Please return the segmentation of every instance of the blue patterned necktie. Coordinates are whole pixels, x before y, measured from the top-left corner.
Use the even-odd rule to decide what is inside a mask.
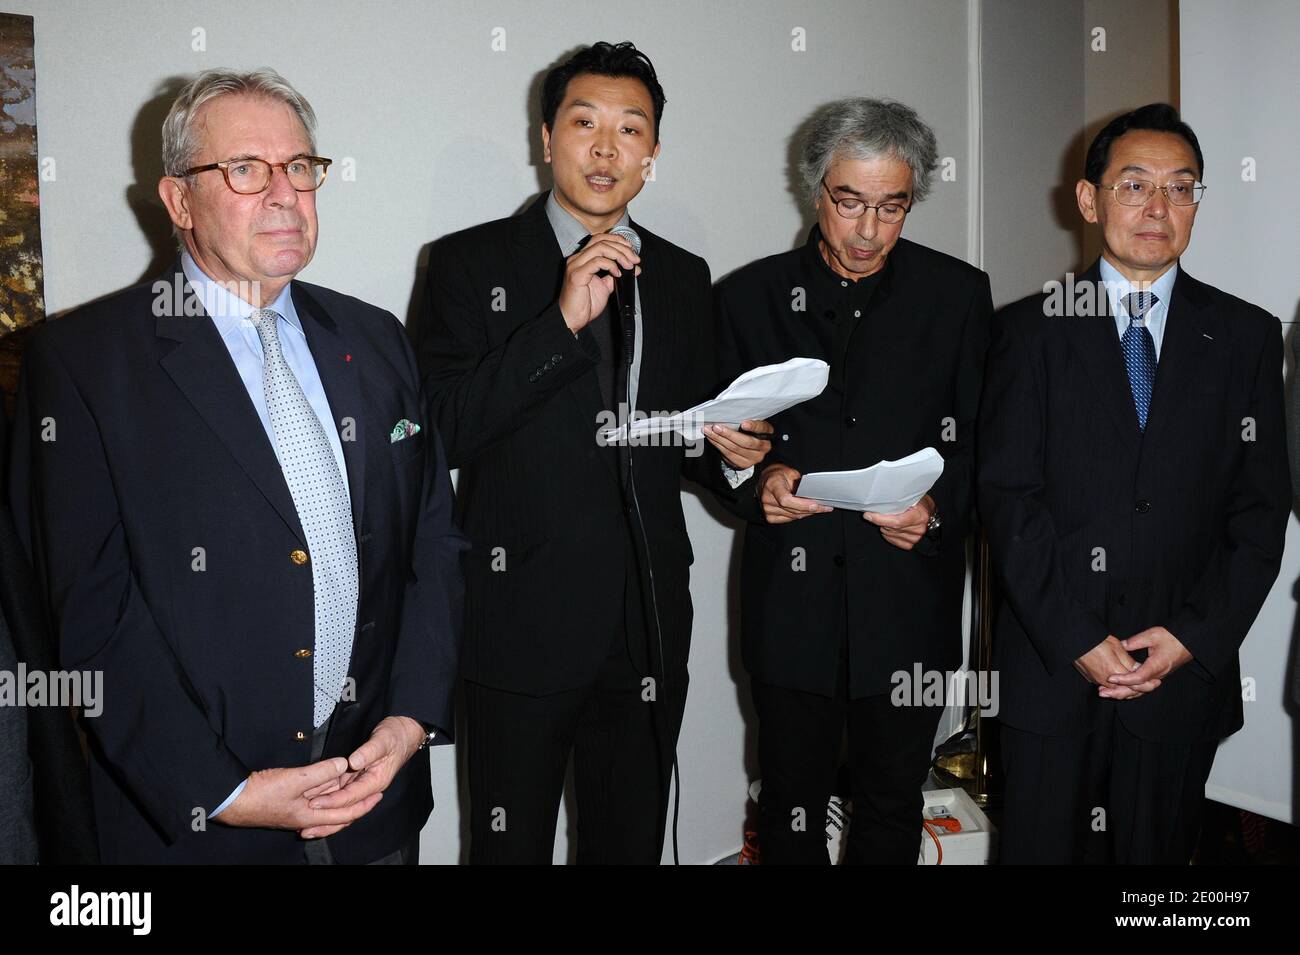
[[[1123,304],[1130,317],[1130,324],[1121,337],[1121,342],[1140,430],[1145,431],[1156,373],[1157,363],[1153,337],[1145,324],[1145,317],[1159,301],[1153,292],[1132,292],[1124,297]]]
[[[259,308],[249,316],[257,330],[263,349],[263,388],[283,472],[308,544],[314,595],[315,643],[313,657],[314,702],[312,726],[319,727],[326,721],[341,695],[351,655],[359,591],[357,554],[350,499],[328,436],[282,352],[277,329],[278,312]]]

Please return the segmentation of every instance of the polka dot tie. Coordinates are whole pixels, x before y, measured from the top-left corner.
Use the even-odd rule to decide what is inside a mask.
[[[308,544],[314,596],[315,640],[313,658],[314,699],[313,725],[319,727],[326,721],[340,697],[349,665],[356,622],[359,588],[357,555],[350,500],[327,434],[282,353],[277,330],[278,312],[259,308],[250,317],[257,330],[263,349],[263,387],[281,466]]]
[[[1130,317],[1130,324],[1121,337],[1121,343],[1139,423],[1140,430],[1145,431],[1155,378],[1157,363],[1153,337],[1145,323],[1145,317],[1159,300],[1150,291],[1132,293],[1125,296],[1123,302]]]

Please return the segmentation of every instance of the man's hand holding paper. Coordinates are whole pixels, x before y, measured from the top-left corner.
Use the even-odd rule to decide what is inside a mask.
[[[772,435],[774,429],[769,422],[762,420],[745,420],[740,423],[740,431],[723,424],[706,425],[703,429],[704,436],[716,447],[730,466],[737,471],[744,471],[759,464],[771,450],[771,439],[759,438],[754,434]]]
[[[775,463],[766,467],[762,474],[758,495],[766,521],[771,524],[786,523],[816,514],[829,513],[833,510],[831,506],[794,495],[802,475],[796,470],[784,464]]]

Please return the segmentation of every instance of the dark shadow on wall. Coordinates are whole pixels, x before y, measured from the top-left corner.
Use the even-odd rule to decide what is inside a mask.
[[[1072,262],[1063,263],[1063,271],[1078,274],[1088,267],[1101,252],[1096,228],[1088,225],[1080,214],[1076,194],[1076,184],[1083,176],[1084,159],[1091,137],[1085,129],[1072,137],[1061,154],[1057,183],[1050,195],[1050,206],[1053,222],[1056,227],[1071,234],[1073,242]],[[986,210],[986,233],[989,214]],[[1060,276],[1044,277],[1041,281]]]
[[[171,267],[178,254],[177,242],[173,236],[170,218],[158,195],[158,184],[164,173],[161,156],[161,126],[182,87],[193,77],[187,76],[173,76],[161,82],[153,96],[142,105],[132,124],[129,138],[134,180],[125,190],[125,198],[150,248],[151,258],[147,268],[132,284],[155,278]]]
[[[787,190],[800,216],[800,224],[791,244],[792,248],[801,247],[807,240],[808,232],[818,220],[817,211],[808,199],[808,190],[804,182],[800,167],[802,148],[818,111],[813,109],[793,130],[786,143],[786,168]]]
[[[551,64],[536,73],[528,85],[525,95],[530,164],[536,169],[539,193],[551,189],[550,167],[544,160],[541,138],[542,119],[540,102],[543,83],[549,70],[574,54],[581,48],[576,46],[561,55]],[[404,324],[409,338],[418,352],[422,330],[421,318],[426,308],[425,301],[430,254],[433,241],[443,236],[437,236],[434,240],[421,246],[417,253],[411,290],[404,318]],[[518,215],[531,205],[538,195],[534,194],[522,201],[511,214]],[[436,210],[432,209],[428,211],[428,221],[436,221]]]
[[[1142,104],[1133,104],[1103,117],[1084,128],[1077,143],[1078,152],[1077,161],[1073,168],[1063,168],[1062,187],[1068,187],[1068,203],[1072,210],[1074,219],[1078,225],[1080,248],[1079,267],[1073,269],[1076,273],[1101,256],[1102,247],[1100,229],[1084,222],[1079,212],[1073,190],[1078,180],[1083,178],[1086,153],[1089,145],[1104,126],[1117,117]]]

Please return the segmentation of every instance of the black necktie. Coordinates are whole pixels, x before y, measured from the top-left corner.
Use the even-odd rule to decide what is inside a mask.
[[[602,403],[602,407],[617,412],[616,369],[618,363],[618,339],[615,335],[615,318],[612,298],[603,313],[592,320],[589,325],[592,335],[600,350],[600,359],[597,364],[596,369]]]
[[[618,319],[614,296],[610,296],[603,314],[594,317],[587,326],[599,349],[601,358],[596,367],[599,390],[603,408],[618,412],[618,401],[625,397],[625,385],[619,390],[619,375],[621,334],[618,329]],[[593,236],[587,234],[579,243],[575,252],[585,247]]]
[[[626,410],[628,382],[628,370],[623,351],[623,331],[615,297],[611,294],[604,311],[590,322],[588,326],[601,354],[596,367],[599,390],[603,408],[613,411],[617,415],[616,422],[622,424],[630,412]],[[630,448],[625,444],[620,444],[618,453],[620,484],[626,488],[630,465]],[[592,236],[586,236],[577,248],[582,249]]]

